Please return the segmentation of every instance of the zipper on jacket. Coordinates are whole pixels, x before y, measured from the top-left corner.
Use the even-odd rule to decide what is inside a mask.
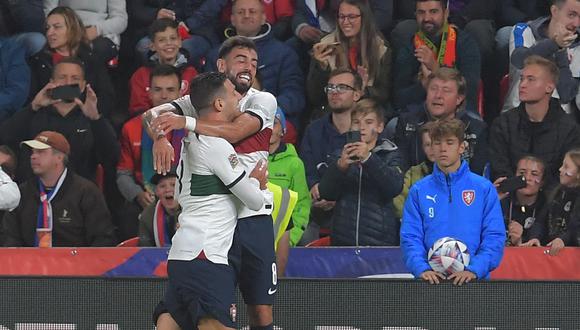
[[[360,221],[361,203],[362,183],[362,174],[363,168],[362,170],[362,165],[359,164],[359,176],[358,197],[357,209],[356,222],[356,231],[355,244],[358,248],[359,244],[359,225]]]
[[[448,200],[450,204],[452,201],[451,184],[449,178],[449,174],[446,174],[445,176],[446,182],[448,189]]]

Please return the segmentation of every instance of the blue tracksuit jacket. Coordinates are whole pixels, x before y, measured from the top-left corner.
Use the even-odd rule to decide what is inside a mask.
[[[502,257],[505,240],[505,228],[501,209],[496,190],[492,183],[486,179],[471,172],[466,162],[463,162],[457,172],[446,175],[435,165],[433,173],[418,182],[411,188],[404,207],[400,237],[404,261],[415,277],[419,277],[424,271],[431,270],[427,260],[428,251],[435,241],[443,237],[453,237],[463,242],[467,245],[471,258],[467,270],[476,274],[478,279],[489,278],[489,273],[499,265]]]

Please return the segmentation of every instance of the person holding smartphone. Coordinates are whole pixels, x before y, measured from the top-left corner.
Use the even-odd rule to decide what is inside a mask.
[[[506,225],[508,238],[506,244],[510,246],[519,246],[524,242],[529,241],[530,230],[538,218],[545,203],[545,196],[541,191],[544,185],[544,179],[545,163],[539,158],[532,156],[524,156],[518,162],[515,174],[512,178],[502,177],[497,179],[494,183],[498,192]]]
[[[336,201],[332,219],[331,244],[337,246],[399,246],[399,222],[395,215],[393,207],[393,199],[401,192],[403,183],[403,173],[401,169],[401,157],[395,144],[387,139],[380,139],[379,135],[384,130],[384,120],[382,111],[376,102],[370,99],[365,99],[358,102],[351,116],[352,125],[348,143],[343,147],[339,158],[332,162],[322,177],[319,187],[320,197],[327,200]]]

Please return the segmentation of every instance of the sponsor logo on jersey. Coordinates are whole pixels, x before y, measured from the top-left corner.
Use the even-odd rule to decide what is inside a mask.
[[[233,170],[239,164],[239,160],[236,154],[231,154],[228,158],[230,164]]]

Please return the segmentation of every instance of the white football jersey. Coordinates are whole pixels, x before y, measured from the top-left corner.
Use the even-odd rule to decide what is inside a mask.
[[[239,108],[241,112],[246,112],[256,117],[260,120],[261,126],[260,130],[255,134],[241,141],[234,146],[240,161],[247,173],[251,173],[258,161],[262,159],[267,161],[269,153],[269,143],[273,128],[275,115],[277,108],[277,102],[274,96],[269,93],[250,88],[246,94],[239,102]],[[239,203],[238,214],[239,219],[256,215],[266,215],[272,213],[273,197],[272,193],[268,190],[262,190],[266,202],[263,208],[258,211],[252,211],[241,203]],[[186,95],[170,103],[185,115],[197,118],[197,113],[190,100],[189,95]]]
[[[182,211],[179,217],[179,227],[172,239],[172,244],[169,254],[168,260],[191,260],[197,257],[203,249],[208,260],[221,264],[228,264],[228,252],[231,246],[238,215],[237,208],[241,203],[237,197],[231,193],[229,189],[241,180],[246,174],[244,168],[240,163],[234,148],[225,140],[221,138],[198,135],[190,131],[182,141],[181,158],[177,170],[176,195]]]

